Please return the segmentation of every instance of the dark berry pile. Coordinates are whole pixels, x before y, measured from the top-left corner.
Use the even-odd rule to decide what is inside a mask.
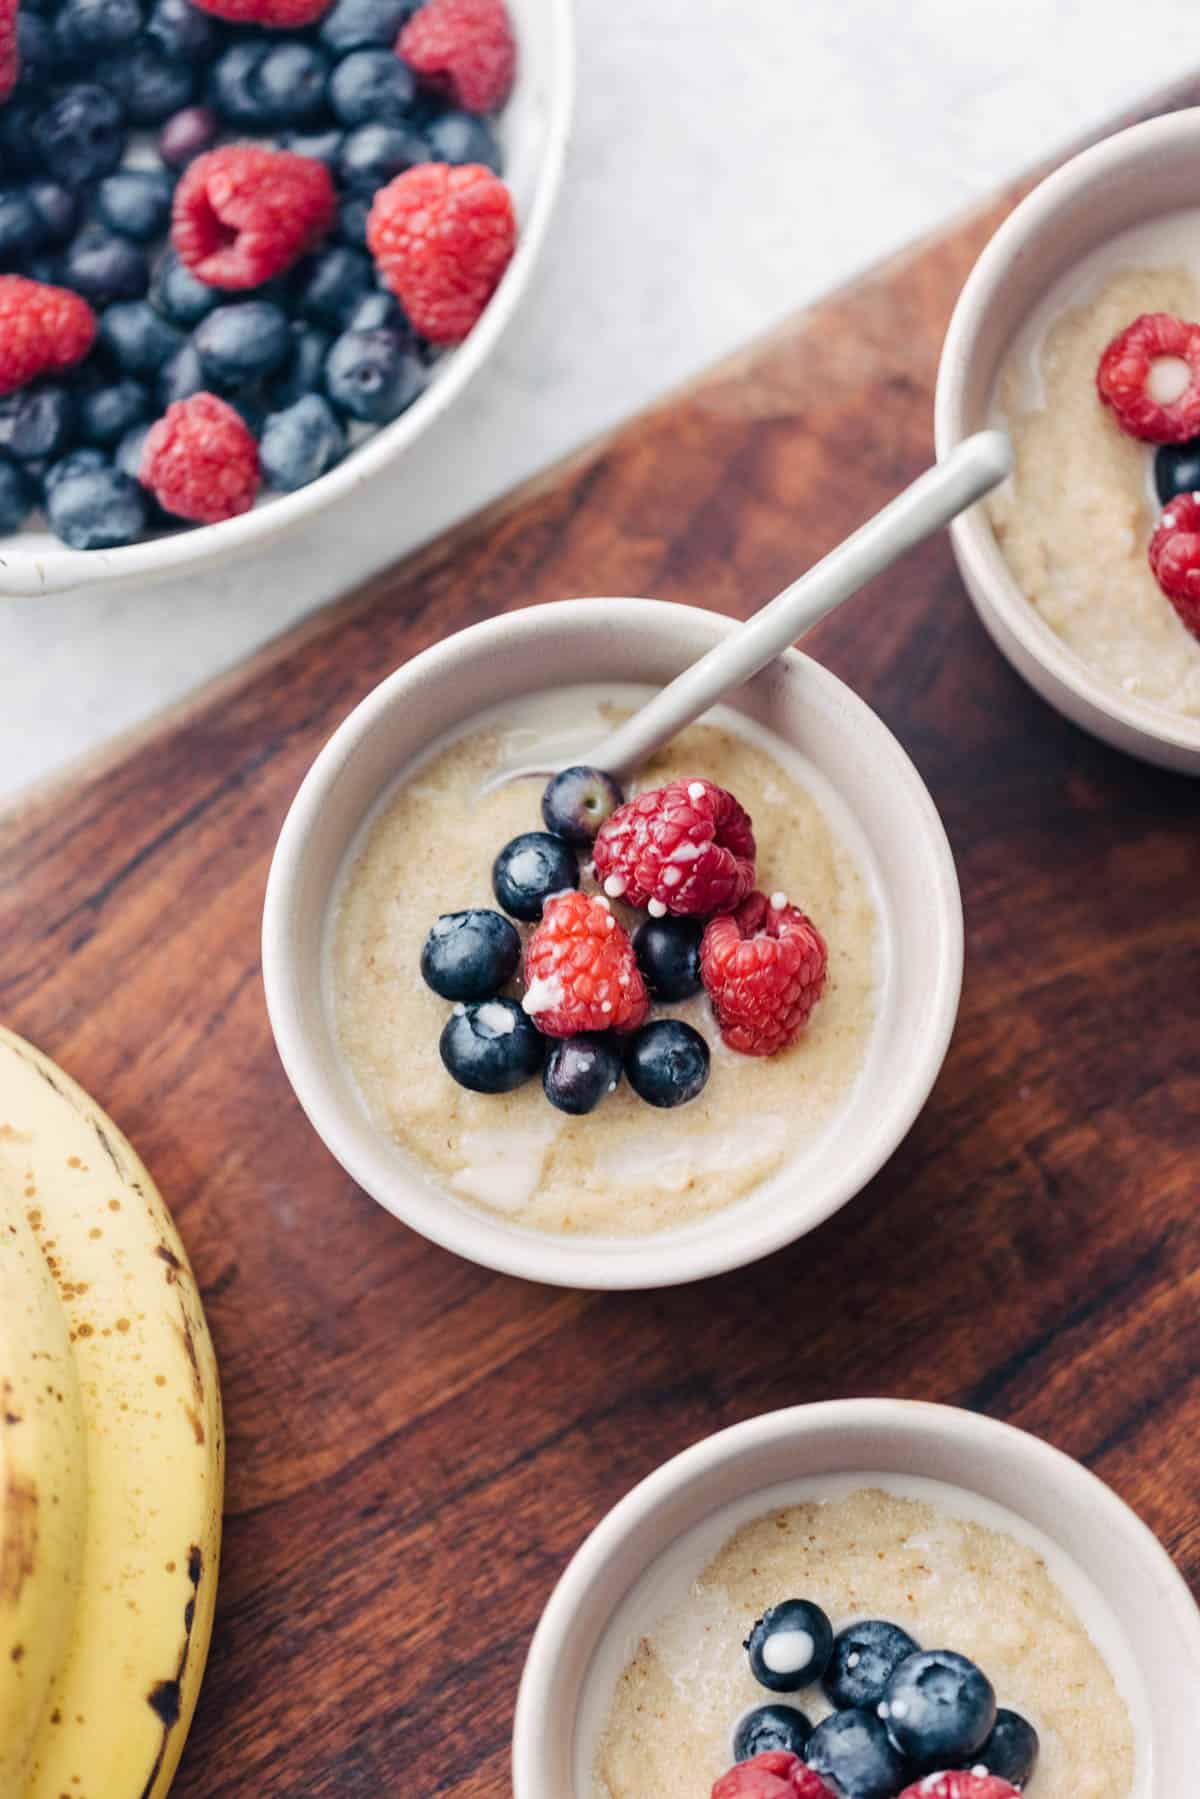
[[[798,1695],[817,1685],[833,1709],[815,1728],[800,1706],[775,1699],[749,1712],[736,1724],[732,1748],[736,1765],[762,1757],[795,1758],[842,1799],[896,1799],[911,1789],[934,1792],[939,1783],[929,1777],[966,1771],[976,1779],[945,1782],[945,1791],[987,1795],[1025,1787],[1038,1761],[1039,1741],[1035,1728],[1017,1713],[997,1707],[993,1685],[974,1663],[950,1650],[923,1651],[908,1632],[886,1620],[862,1620],[835,1634],[823,1609],[807,1600],[789,1599],[769,1609],[754,1625],[745,1644],[753,1677],[772,1694]],[[723,1794],[740,1791],[739,1782],[727,1775],[718,1785]],[[746,1792],[774,1790],[750,1781]],[[799,1777],[791,1785],[803,1793],[809,1784]],[[791,1790],[781,1778],[779,1791]]]
[[[412,326],[367,249],[367,218],[376,192],[419,164],[502,167],[490,119],[454,103],[455,72],[418,73],[397,53],[397,36],[424,11],[415,0],[243,0],[221,0],[218,17],[187,0],[23,0],[17,23],[20,75],[0,117],[0,277],[21,276],[81,295],[96,316],[93,347],[70,369],[52,363],[47,339],[34,380],[6,371],[0,399],[0,531],[13,531],[41,507],[52,530],[75,549],[114,547],[181,522],[160,504],[165,491],[146,475],[146,435],[171,405],[205,392],[227,403],[246,425],[257,452],[252,488],[216,510],[189,510],[185,518],[225,517],[251,503],[260,483],[279,492],[296,490],[330,470],[363,431],[395,419],[421,393],[435,350]],[[195,160],[217,146],[250,139],[314,160],[330,172],[336,197],[314,248],[273,279],[227,291],[197,277],[172,242],[176,189]],[[469,0],[440,0],[431,44],[414,37],[414,58],[437,61],[445,31],[474,28]],[[4,307],[20,311],[24,291],[5,294]]]

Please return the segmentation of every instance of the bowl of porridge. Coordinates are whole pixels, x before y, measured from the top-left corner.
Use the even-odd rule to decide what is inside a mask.
[[[1193,1702],[1200,1671],[1200,1612],[1165,1550],[1127,1506],[1092,1474],[1051,1446],[1006,1425],[952,1408],[892,1400],[849,1400],[794,1408],[754,1419],[699,1443],[656,1471],[613,1509],[578,1551],[548,1603],[528,1655],[515,1716],[513,1770],[516,1799],[704,1799],[749,1749],[794,1727],[800,1760],[849,1795],[889,1799],[914,1787],[940,1795],[939,1770],[972,1770],[988,1799],[1010,1787],[1034,1799],[1188,1799],[1200,1759],[1200,1719]],[[921,1716],[922,1686],[942,1703],[939,1719]]]
[[[1048,178],[1021,203],[988,244],[964,287],[947,334],[937,383],[936,426],[939,456],[985,423],[1005,428],[1014,442],[1015,473],[995,494],[950,526],[955,557],[981,620],[1014,667],[1059,711],[1106,742],[1161,766],[1200,774],[1200,604],[1150,560],[1152,543],[1178,518],[1170,503],[1200,487],[1200,460],[1192,471],[1186,457],[1200,436],[1200,326],[1200,233],[1200,110],[1187,110],[1134,127],[1092,147]],[[1097,381],[1105,353],[1124,379],[1140,383],[1132,416],[1124,395]]]
[[[645,930],[689,926],[601,865],[601,850],[571,852],[544,830],[540,780],[482,790],[491,772],[541,756],[550,764],[581,762],[615,724],[735,626],[712,614],[651,601],[617,598],[567,601],[487,622],[433,647],[385,681],[347,719],[314,763],[285,822],[271,870],[264,915],[264,980],[277,1047],[302,1106],[332,1152],[371,1196],[430,1239],[489,1267],[569,1286],[648,1287],[701,1277],[754,1259],[810,1230],[861,1189],[909,1129],[936,1079],[954,1025],[961,981],[962,917],[952,856],[932,801],[904,751],[861,699],[807,657],[791,651],[675,740],[627,783],[628,805],[672,793],[696,837],[715,806],[753,839],[763,937],[794,924],[805,955],[816,954],[808,920],[820,928],[819,1000],[797,979],[803,1023],[775,1053],[741,1053],[698,981],[672,999],[643,989]],[[529,971],[549,918],[562,914],[607,956],[612,985],[585,983],[599,1010],[588,1034],[566,1040],[616,1057],[599,1103],[581,1115],[548,1100],[563,1050],[551,1011],[564,998],[559,974]],[[507,959],[480,998],[429,973],[447,919],[476,924]],[[664,893],[731,870],[728,907],[743,896],[752,872],[713,841],[676,841]],[[548,852],[552,868],[544,910],[522,906],[520,886]]]

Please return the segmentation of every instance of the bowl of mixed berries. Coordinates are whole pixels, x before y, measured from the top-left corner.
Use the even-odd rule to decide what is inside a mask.
[[[5,536],[1,591],[38,593],[103,578],[162,572],[260,541],[319,508],[403,455],[482,363],[514,309],[539,246],[559,178],[571,87],[568,0],[19,0],[3,0],[0,29],[0,527]]]

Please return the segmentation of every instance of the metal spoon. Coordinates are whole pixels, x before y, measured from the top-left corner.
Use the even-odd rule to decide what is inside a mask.
[[[1004,432],[989,429],[963,440],[946,459],[929,469],[871,519],[730,635],[679,675],[586,755],[572,759],[624,780],[661,747],[730,692],[746,682],[818,622],[906,552],[999,484],[1012,470],[1012,448]],[[483,784],[482,793],[522,778],[547,778],[559,769],[539,762],[496,772]]]

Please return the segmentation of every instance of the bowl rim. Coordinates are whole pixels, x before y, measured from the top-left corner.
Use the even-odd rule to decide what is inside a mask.
[[[908,1428],[934,1438],[952,1437],[984,1459],[1021,1458],[1032,1479],[1073,1500],[1073,1509],[1101,1514],[1115,1541],[1136,1549],[1157,1571],[1156,1596],[1169,1606],[1200,1667],[1200,1608],[1176,1563],[1150,1527],[1117,1492],[1082,1463],[1043,1438],[1001,1420],[951,1405],[908,1399],[869,1397],[812,1402],[761,1414],[700,1439],[655,1468],[623,1496],[590,1531],[561,1574],[541,1614],[526,1656],[515,1706],[511,1760],[514,1799],[542,1799],[546,1791],[542,1720],[559,1714],[554,1681],[583,1603],[608,1580],[609,1565],[635,1530],[646,1528],[685,1491],[712,1478],[714,1471],[768,1446],[806,1442],[856,1431],[865,1436],[881,1430]],[[609,1619],[628,1592],[628,1584],[614,1594]]]
[[[515,252],[479,322],[446,360],[443,370],[401,416],[374,432],[325,475],[292,493],[274,495],[268,502],[226,521],[188,528],[115,549],[84,551],[62,545],[46,551],[23,547],[20,534],[0,544],[0,596],[38,596],[121,580],[136,581],[176,574],[197,564],[213,565],[252,546],[260,546],[304,519],[316,516],[374,476],[402,454],[458,399],[492,352],[523,300],[542,248],[561,188],[575,99],[575,29],[573,0],[544,0],[550,29],[545,95],[545,137],[531,200],[522,223]]]
[[[1200,150],[1200,107],[1191,107],[1135,124],[1084,149],[1037,184],[1001,223],[976,260],[955,304],[939,360],[934,404],[936,453],[941,459],[974,428],[966,420],[966,394],[982,319],[1004,288],[1012,264],[1020,258],[1029,240],[1043,231],[1061,211],[1074,206],[1130,160],[1183,142]],[[1075,654],[1034,611],[1002,556],[982,505],[976,505],[950,523],[950,539],[972,599],[989,625],[988,611],[1027,656],[1084,706],[1118,723],[1125,731],[1174,751],[1200,753],[1200,721],[1119,693]]]
[[[908,1134],[941,1070],[957,1018],[962,984],[964,925],[957,871],[942,820],[910,756],[872,708],[831,672],[793,648],[784,657],[852,714],[858,733],[870,735],[886,759],[889,783],[902,788],[923,830],[919,851],[928,876],[928,915],[936,941],[926,999],[930,1027],[880,1101],[886,1125],[866,1145],[852,1144],[838,1179],[831,1180],[798,1229],[793,1209],[780,1206],[755,1223],[688,1242],[673,1230],[634,1239],[573,1238],[520,1229],[485,1213],[434,1204],[414,1183],[396,1201],[397,1178],[387,1198],[379,1191],[371,1145],[376,1130],[367,1120],[346,1131],[303,1020],[299,973],[288,946],[310,831],[344,765],[360,743],[379,730],[412,687],[451,676],[462,658],[485,657],[497,648],[536,642],[548,616],[586,637],[637,630],[668,618],[713,641],[737,629],[741,621],[694,607],[631,597],[594,597],[550,602],[494,617],[455,633],[403,664],[362,699],[328,739],[306,774],[280,829],[267,880],[262,927],[262,970],[267,1009],[280,1060],[302,1109],[332,1155],[367,1194],[424,1237],[484,1268],[549,1284],[592,1290],[647,1290],[703,1279],[756,1261],[810,1232],[858,1194]]]

